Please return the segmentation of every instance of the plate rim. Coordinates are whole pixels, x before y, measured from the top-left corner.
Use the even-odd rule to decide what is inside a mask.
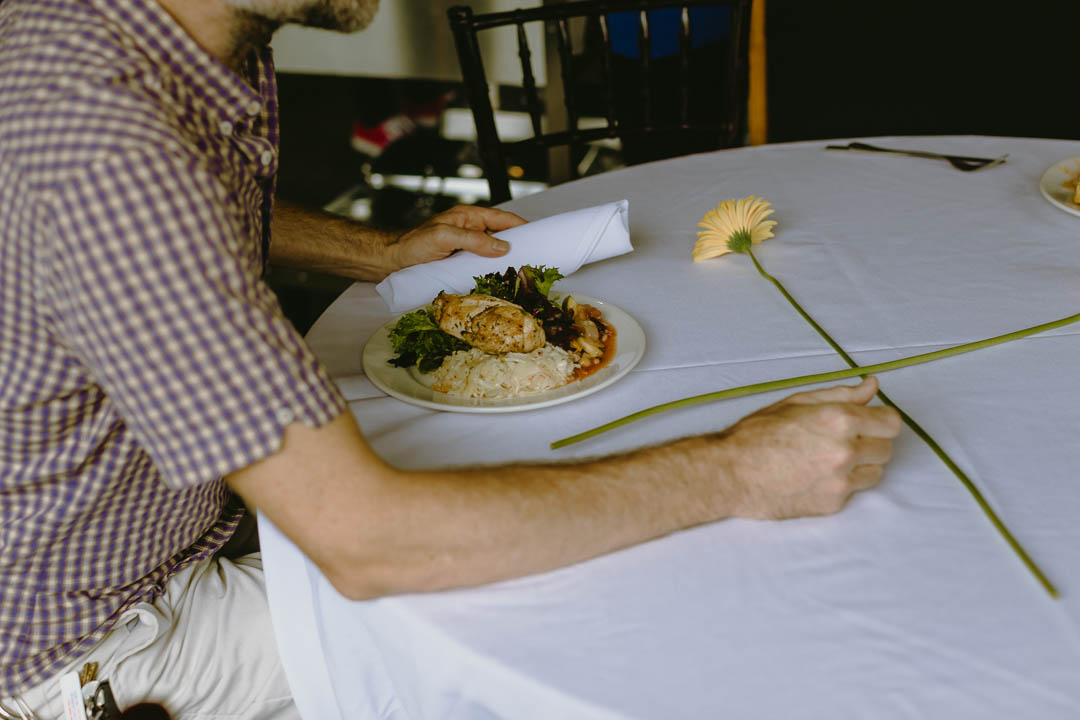
[[[1076,169],[1080,169],[1080,155],[1058,161],[1049,167],[1042,175],[1039,182],[1040,192],[1046,200],[1056,207],[1070,214],[1080,216],[1080,207],[1068,200],[1063,200],[1055,196],[1055,192],[1060,192],[1053,185],[1056,177],[1069,174],[1066,168],[1067,164],[1075,164]]]
[[[419,387],[424,386],[411,377],[408,369],[389,366],[384,367],[374,355],[380,340],[384,341],[390,328],[405,314],[427,306],[423,305],[394,316],[378,327],[365,342],[362,351],[362,364],[365,376],[377,387],[388,395],[408,404],[436,411],[481,414],[520,412],[550,407],[586,397],[608,387],[624,377],[638,365],[645,353],[647,342],[644,330],[634,317],[613,303],[579,293],[554,291],[552,295],[557,298],[572,296],[581,303],[596,305],[607,315],[607,309],[614,311],[611,321],[616,325],[617,335],[616,359],[622,349],[619,339],[628,334],[630,338],[637,337],[638,341],[631,350],[625,366],[620,366],[614,373],[600,381],[586,386],[576,392],[566,392],[567,384],[547,392],[516,399],[517,402],[484,405],[482,399],[471,402],[463,398],[461,403],[447,403],[428,400],[403,393],[390,386],[379,374],[386,373],[399,377],[403,375]],[[550,397],[548,393],[557,393],[557,397]]]

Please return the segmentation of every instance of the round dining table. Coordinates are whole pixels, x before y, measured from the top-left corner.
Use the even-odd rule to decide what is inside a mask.
[[[880,485],[858,494],[836,515],[769,522],[731,519],[687,530],[557,570],[474,588],[352,602],[339,595],[311,561],[263,516],[260,525],[269,601],[279,647],[298,708],[307,720],[418,719],[922,719],[1080,719],[1080,322],[979,350],[879,374],[882,389],[963,471],[1054,588],[1056,597],[1021,560],[954,472],[910,427],[904,426]],[[556,284],[557,291],[601,299],[635,319],[645,333],[640,361],[623,378],[598,392],[547,407],[494,414],[439,411],[385,395],[362,371],[364,343],[394,316],[371,284],[356,283],[339,297],[311,329],[306,339],[338,383],[370,445],[400,469],[429,469],[515,462],[561,462],[625,451],[693,434],[718,431],[797,390],[766,392],[659,413],[554,451],[551,442],[658,404],[711,391],[846,368],[845,363],[742,254],[692,262],[698,221],[721,201],[754,195],[773,204],[776,236],[753,248],[760,263],[862,367],[1009,333],[1080,313],[1080,207],[1071,203],[1068,183],[1080,170],[1080,141],[975,136],[861,138],[879,146],[1007,160],[970,173],[934,158],[825,149],[857,139],[766,145],[688,156],[595,175],[505,204],[529,221],[625,198],[633,252],[585,266]]]

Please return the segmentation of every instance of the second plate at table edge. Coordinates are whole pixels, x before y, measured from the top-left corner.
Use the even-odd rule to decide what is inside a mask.
[[[1080,173],[1080,156],[1075,156],[1053,164],[1044,172],[1039,181],[1040,191],[1046,200],[1056,207],[1073,215],[1080,216],[1080,206],[1072,202],[1069,198],[1067,189],[1063,185],[1064,180],[1068,179],[1074,174]],[[1070,164],[1074,165],[1071,169],[1067,167]],[[1058,197],[1059,193],[1063,197]]]

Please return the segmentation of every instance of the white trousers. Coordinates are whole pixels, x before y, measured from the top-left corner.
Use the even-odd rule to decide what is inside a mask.
[[[42,720],[62,720],[64,716],[58,677],[92,662],[98,663],[97,680],[108,680],[120,710],[144,701],[164,706],[173,720],[295,720],[299,718],[280,662],[267,606],[261,555],[256,553],[234,559],[212,558],[186,568],[168,581],[164,594],[152,603],[141,603],[128,610],[104,640],[54,678],[24,693],[21,697]],[[14,709],[14,704],[6,701],[4,706]]]

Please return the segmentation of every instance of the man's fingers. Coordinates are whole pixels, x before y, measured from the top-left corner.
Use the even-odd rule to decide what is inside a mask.
[[[464,250],[483,257],[501,257],[510,250],[510,244],[489,234],[521,225],[527,222],[516,214],[501,210],[476,206],[461,205],[437,215],[418,228],[402,236],[411,245],[415,247],[410,260],[404,266],[446,257],[458,250]]]
[[[854,465],[858,466],[869,464],[883,465],[892,458],[892,441],[886,438],[872,437],[861,437],[856,440],[855,448],[856,452]]]
[[[854,434],[866,437],[879,438],[893,438],[900,434],[902,427],[902,421],[899,414],[895,409],[885,406],[871,406],[849,405],[846,410],[853,415],[854,421],[851,426]]]
[[[850,474],[851,484],[853,491],[859,491],[868,489],[877,485],[882,478],[884,469],[882,465],[872,464],[856,466]]]
[[[498,257],[506,254],[510,248],[510,243],[478,231],[463,231],[468,234],[462,240],[458,247],[478,255],[486,257]]]
[[[424,229],[429,233],[436,234],[436,243],[447,256],[455,250],[465,250],[486,257],[497,257],[506,254],[510,247],[509,243],[477,230],[472,230],[451,225],[439,225]]]
[[[513,213],[497,209],[477,206],[461,205],[449,210],[447,215],[456,215],[461,221],[461,226],[473,230],[496,232],[518,226],[525,223],[525,219]],[[437,216],[434,220],[440,220]]]
[[[801,404],[830,403],[850,403],[865,404],[873,398],[878,389],[878,382],[874,375],[866,378],[857,385],[852,386],[840,385],[822,389],[798,393],[787,398],[786,402]]]

